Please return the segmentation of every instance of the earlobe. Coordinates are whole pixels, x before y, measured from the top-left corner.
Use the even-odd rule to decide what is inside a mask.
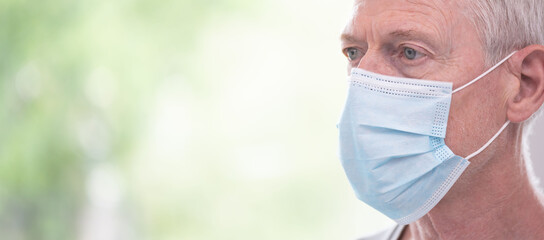
[[[518,52],[519,55],[513,60],[514,68],[518,70],[517,75],[518,86],[511,95],[508,101],[508,108],[507,115],[509,120],[516,123],[522,122],[530,118],[540,107],[544,101],[544,46],[540,45],[530,45],[519,51]]]

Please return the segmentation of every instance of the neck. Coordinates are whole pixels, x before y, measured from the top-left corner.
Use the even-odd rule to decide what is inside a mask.
[[[409,225],[402,239],[536,239],[544,235],[544,208],[529,180],[523,157],[518,148],[506,149],[497,150],[495,156],[502,156],[492,158],[484,164],[466,173],[466,176],[457,183],[437,206],[425,216],[419,220]]]

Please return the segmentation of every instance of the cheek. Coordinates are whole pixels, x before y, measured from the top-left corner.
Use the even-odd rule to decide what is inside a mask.
[[[478,82],[458,93],[454,94],[451,106],[447,130],[446,143],[455,154],[465,157],[474,152],[484,145],[494,133],[493,129],[496,124],[497,107],[500,101],[493,93],[495,89],[485,89],[483,82]]]
[[[506,111],[504,103],[504,87],[500,79],[500,74],[495,72],[454,95],[452,101],[448,123],[446,143],[455,154],[465,157],[479,149],[489,141],[506,121]],[[478,159],[484,158],[488,153],[494,151],[485,151],[480,154]]]
[[[452,104],[448,121],[447,131],[445,141],[446,145],[457,155],[464,157],[468,155],[469,147],[467,146],[471,145],[470,140],[467,133],[467,129],[471,129],[472,127],[465,117],[458,111],[456,107]]]
[[[470,85],[457,93],[453,94],[447,128],[446,143],[455,154],[465,157],[472,153],[481,147],[482,140],[486,135],[486,126],[492,122],[490,116],[494,110],[492,107],[495,100],[489,97],[495,89],[489,89],[494,77],[492,72],[491,74]],[[453,89],[457,89],[486,71],[481,55],[469,54],[467,49],[463,49],[454,56],[454,63],[450,65],[450,70],[445,78],[449,77],[449,81],[454,83]]]

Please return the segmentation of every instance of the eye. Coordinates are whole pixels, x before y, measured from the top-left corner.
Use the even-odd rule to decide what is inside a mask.
[[[360,50],[356,48],[351,47],[344,49],[344,54],[348,59],[350,62],[355,61],[361,57],[362,57],[362,54]]]
[[[406,59],[410,60],[414,60],[423,56],[423,54],[419,52],[412,48],[408,47],[404,47],[403,49],[403,53],[406,58]]]

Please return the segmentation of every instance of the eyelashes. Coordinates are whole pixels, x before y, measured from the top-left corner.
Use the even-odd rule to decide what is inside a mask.
[[[426,51],[421,48],[416,46],[408,45],[404,44],[394,49],[391,54],[392,62],[399,63],[412,66],[422,63],[420,62],[427,56]],[[345,47],[342,51],[351,65],[358,64],[367,52],[358,47]]]

